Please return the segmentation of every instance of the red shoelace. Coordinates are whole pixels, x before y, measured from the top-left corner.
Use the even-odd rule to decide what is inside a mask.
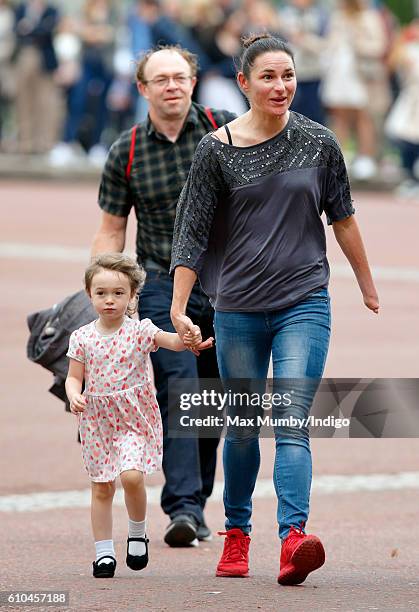
[[[286,538],[283,543],[283,545],[286,544],[287,546],[292,545],[292,542],[296,539],[300,539],[304,538],[306,534],[303,531],[305,524],[304,522],[301,522],[299,527],[298,528],[293,526],[291,526],[288,534]]]
[[[218,535],[222,536],[223,535],[227,536],[225,542],[224,546],[223,559],[225,561],[231,561],[235,562],[240,561],[247,561],[248,544],[251,538],[242,533],[242,535],[228,532],[218,532]]]
[[[293,526],[290,527],[289,535],[298,536],[304,536],[305,534],[303,531],[304,526],[305,528],[305,524],[303,521],[299,524],[301,525],[297,528]]]

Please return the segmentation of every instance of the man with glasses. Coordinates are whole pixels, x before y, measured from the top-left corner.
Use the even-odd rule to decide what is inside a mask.
[[[147,271],[147,279],[139,301],[140,318],[149,318],[163,330],[175,332],[170,319],[173,282],[169,274],[173,229],[178,198],[188,175],[195,148],[206,133],[232,120],[236,116],[228,111],[218,111],[206,109],[192,101],[192,95],[197,79],[197,57],[185,49],[173,46],[147,52],[137,66],[137,84],[139,92],[149,103],[149,114],[146,120],[128,132],[124,132],[111,148],[103,172],[99,194],[99,205],[102,210],[101,224],[94,238],[92,252],[120,251],[124,249],[128,216],[133,206],[137,219],[137,258]],[[191,351],[175,353],[161,349],[151,354],[164,434],[163,467],[166,482],[163,488],[161,501],[162,509],[172,519],[163,538],[169,546],[196,546],[199,540],[209,540],[211,535],[203,516],[203,509],[213,487],[218,439],[173,438],[168,436],[168,378],[218,378],[215,349],[204,351],[197,359]],[[213,311],[204,293],[197,284],[189,301],[188,314],[200,327],[204,337],[213,336]]]

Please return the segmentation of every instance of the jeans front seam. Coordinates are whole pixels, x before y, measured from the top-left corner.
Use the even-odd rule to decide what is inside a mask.
[[[274,471],[274,478],[276,486],[277,495],[279,526],[279,531],[284,522],[285,517],[285,513],[283,501],[283,495],[282,488],[280,484],[280,479],[278,475],[278,471],[275,462]]]

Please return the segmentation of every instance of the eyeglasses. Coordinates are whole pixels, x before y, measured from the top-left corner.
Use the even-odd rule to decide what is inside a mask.
[[[163,77],[158,77],[152,80],[144,81],[145,84],[152,84],[159,88],[164,88],[168,86],[172,79],[176,85],[180,86],[184,86],[194,77],[183,75],[179,75],[177,76]]]

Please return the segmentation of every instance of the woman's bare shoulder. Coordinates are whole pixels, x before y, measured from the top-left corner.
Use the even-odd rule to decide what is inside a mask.
[[[228,143],[228,140],[226,132],[224,126],[223,127],[218,129],[215,131],[211,133],[211,138],[224,143]]]
[[[211,133],[211,137],[212,137],[224,143],[229,144],[229,141],[225,126],[223,126]],[[241,117],[239,117],[226,124],[233,135],[235,131],[240,125],[241,121]]]

